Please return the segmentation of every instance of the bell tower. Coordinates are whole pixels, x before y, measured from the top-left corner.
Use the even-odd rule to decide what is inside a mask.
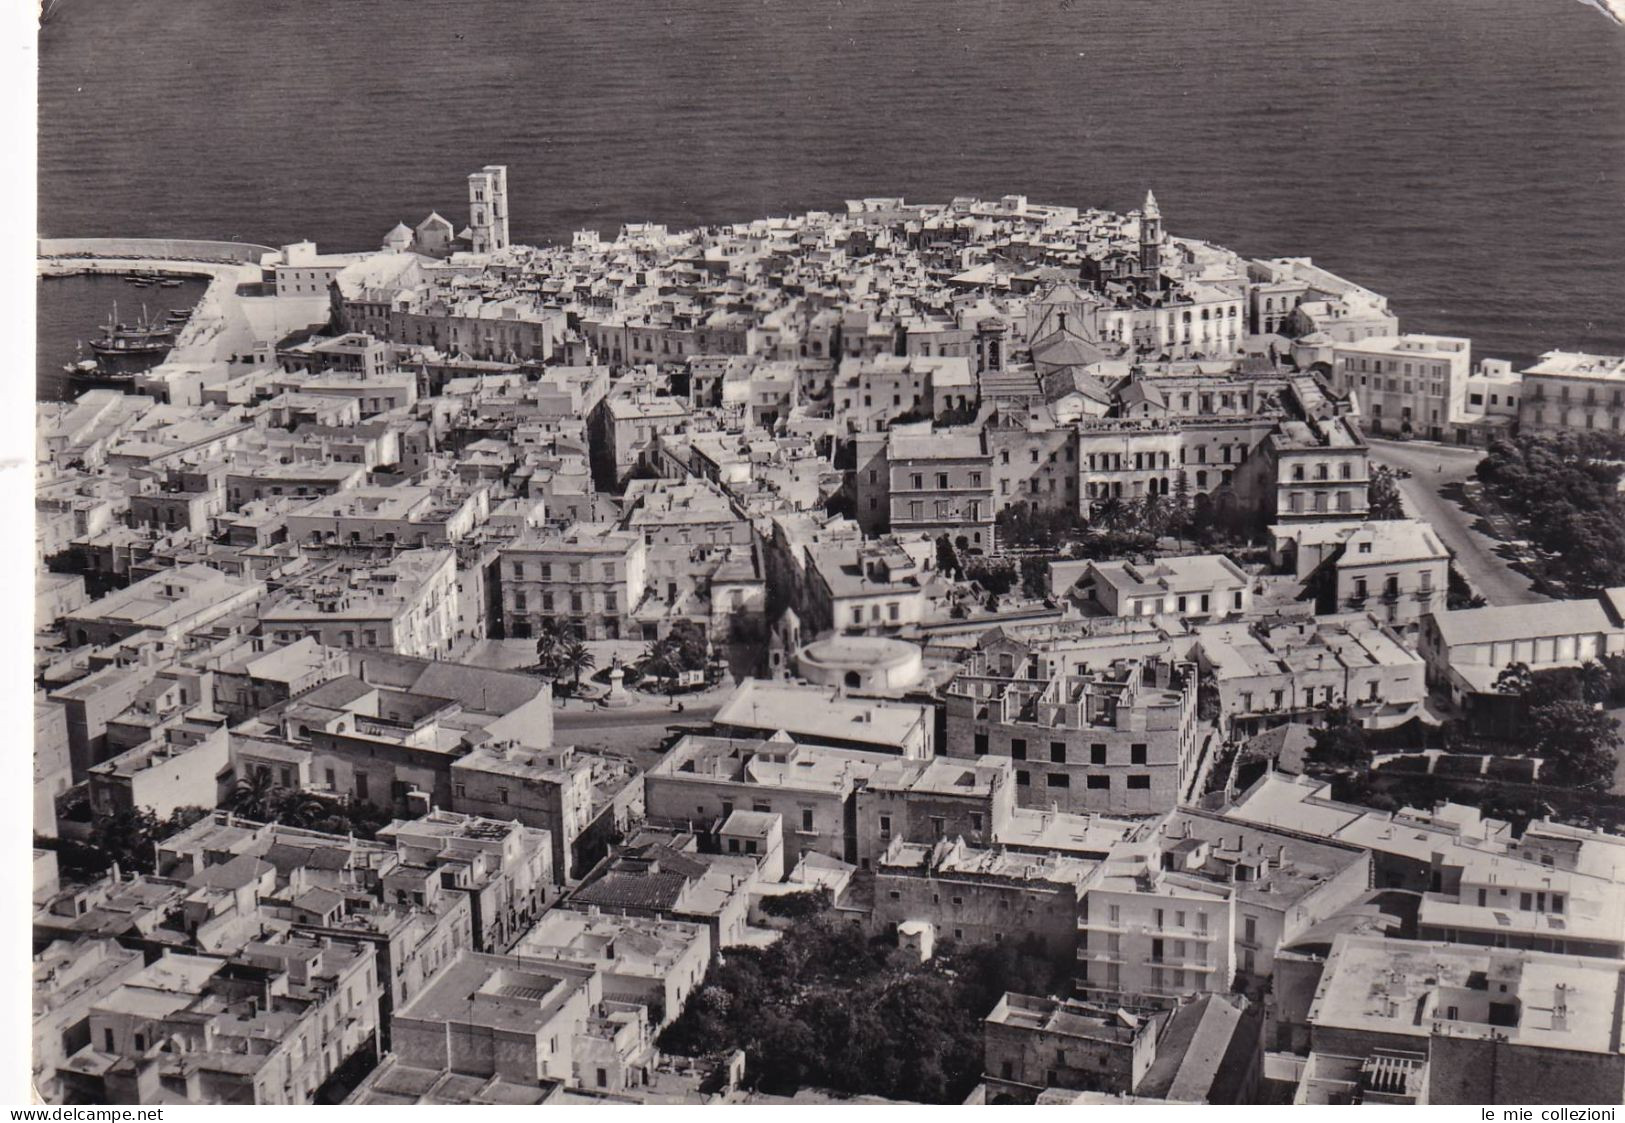
[[[1160,269],[1160,254],[1162,239],[1162,222],[1159,208],[1153,192],[1148,190],[1140,219],[1140,271],[1154,282]]]
[[[509,246],[506,165],[490,165],[468,176],[470,214],[469,231],[473,253],[487,253],[502,249]]]

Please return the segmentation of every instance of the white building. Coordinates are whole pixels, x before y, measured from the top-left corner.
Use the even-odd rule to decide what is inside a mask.
[[[1414,334],[1375,337],[1337,344],[1333,351],[1333,385],[1339,392],[1353,392],[1361,405],[1367,428],[1374,433],[1395,433],[1442,441],[1452,423],[1465,420],[1467,383],[1471,372],[1471,341],[1464,338]]]

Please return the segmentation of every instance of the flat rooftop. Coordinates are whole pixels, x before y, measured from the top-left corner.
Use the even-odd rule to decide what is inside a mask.
[[[1517,1045],[1616,1055],[1623,1018],[1619,995],[1625,963],[1613,960],[1345,934],[1336,939],[1308,1014],[1312,1025],[1422,1038],[1437,1034],[1484,1039],[1500,1036]]]
[[[1592,354],[1554,350],[1541,355],[1538,362],[1524,370],[1525,375],[1625,381],[1625,357],[1596,355]]]
[[[510,1033],[539,1032],[553,1021],[575,992],[587,984],[581,969],[553,969],[553,965],[534,960],[520,961],[510,957],[465,952],[443,969],[440,975],[395,1015],[399,1018],[479,1026]]]
[[[825,739],[881,745],[901,751],[922,728],[929,734],[931,728],[927,706],[845,697],[838,688],[801,685],[746,679],[716,713],[714,721],[718,726],[786,732],[794,738]]]

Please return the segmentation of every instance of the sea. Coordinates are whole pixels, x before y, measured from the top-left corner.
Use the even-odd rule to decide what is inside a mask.
[[[538,244],[645,220],[679,227],[842,206],[845,199],[884,194],[922,201],[1013,193],[1048,202],[1129,210],[1154,187],[1169,230],[1257,256],[1300,255],[1389,296],[1404,329],[1472,337],[1475,355],[1527,361],[1552,347],[1625,354],[1625,31],[1579,0],[422,0],[276,0],[56,0],[40,33],[39,226],[47,236],[164,235],[280,244],[307,237],[334,251],[374,247],[398,220],[413,225],[432,210],[466,222],[466,174],[487,163],[508,165],[513,239]],[[71,285],[42,285],[40,368],[58,368],[108,311],[96,284],[80,310]]]

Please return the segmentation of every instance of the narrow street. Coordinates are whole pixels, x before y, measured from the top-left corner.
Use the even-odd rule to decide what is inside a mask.
[[[1397,481],[1407,512],[1431,524],[1447,548],[1455,555],[1457,566],[1470,583],[1493,605],[1536,603],[1548,599],[1535,592],[1529,578],[1511,568],[1503,556],[1507,546],[1488,533],[1486,522],[1466,506],[1465,488],[1483,454],[1480,450],[1417,442],[1397,442],[1368,437],[1373,463],[1411,472],[1411,478]]]

